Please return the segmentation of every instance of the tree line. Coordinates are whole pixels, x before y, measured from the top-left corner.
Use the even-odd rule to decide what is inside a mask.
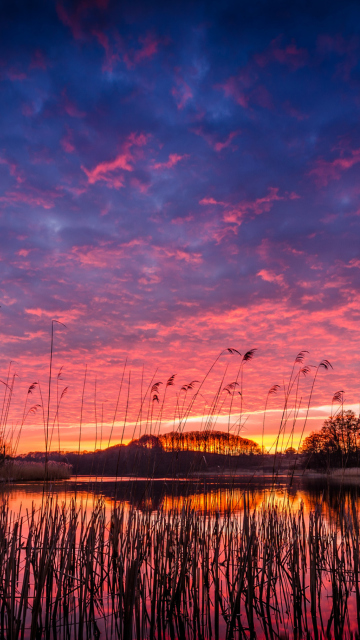
[[[261,450],[258,444],[252,440],[223,431],[207,430],[202,431],[171,432],[157,436],[151,435],[145,435],[138,439],[132,441],[129,446],[138,446],[151,449],[158,448],[167,451],[191,451],[207,453],[214,453],[224,455],[242,455],[259,454]]]

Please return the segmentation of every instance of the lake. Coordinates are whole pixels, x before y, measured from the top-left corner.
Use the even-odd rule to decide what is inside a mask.
[[[222,477],[189,480],[168,478],[152,480],[79,477],[47,486],[31,483],[2,487],[3,504],[0,514],[1,626],[6,638],[38,639],[43,638],[155,638],[159,640],[225,638],[344,638],[359,632],[359,500],[357,488],[311,481],[301,478],[278,477],[275,486],[271,477],[238,477],[234,480]]]
[[[10,508],[15,512],[31,509],[32,504],[40,505],[46,495],[51,494],[59,503],[71,501],[74,497],[79,504],[92,506],[98,497],[102,497],[109,510],[114,502],[123,504],[127,508],[134,504],[139,510],[167,510],[187,505],[196,510],[211,512],[230,510],[235,513],[242,513],[244,494],[248,497],[251,509],[259,508],[270,499],[278,504],[287,504],[296,510],[302,504],[306,514],[319,506],[326,517],[336,514],[340,507],[355,499],[360,509],[360,489],[350,483],[329,483],[324,479],[315,479],[297,476],[291,480],[286,474],[277,476],[275,484],[271,475],[261,476],[238,475],[234,478],[218,476],[192,479],[182,478],[177,479],[171,478],[146,479],[142,478],[115,478],[109,477],[95,478],[91,476],[73,476],[70,480],[54,482],[45,485],[41,482],[26,482],[0,486],[0,494],[8,499]]]

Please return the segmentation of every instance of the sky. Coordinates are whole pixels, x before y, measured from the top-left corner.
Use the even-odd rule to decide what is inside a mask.
[[[267,392],[274,383],[281,388],[270,400],[265,433],[269,445],[277,431],[286,386],[296,354],[303,349],[310,372],[301,378],[299,397],[305,410],[316,366],[326,357],[334,369],[320,368],[311,400],[310,420],[297,422],[296,434],[318,428],[329,413],[334,392],[344,390],[345,406],[358,411],[360,324],[360,128],[360,5],[355,2],[115,2],[108,0],[13,2],[1,3],[0,76],[1,87],[0,202],[0,378],[4,383],[16,373],[7,429],[19,431],[26,399],[26,418],[19,442],[19,451],[44,448],[43,410],[47,414],[49,359],[52,319],[54,323],[53,363],[49,421],[57,423],[56,394],[67,388],[58,414],[62,448],[76,448],[82,420],[82,448],[92,448],[101,414],[106,441],[114,420],[113,442],[133,437],[141,395],[151,382],[163,381],[159,389],[160,405],[167,378],[176,373],[175,384],[169,389],[162,430],[172,429],[171,415],[186,393],[180,387],[203,377],[220,353],[230,347],[242,353],[256,347],[255,357],[244,365],[243,397],[241,432],[259,441]],[[195,402],[192,427],[210,404],[217,387],[235,381],[241,356],[224,351],[202,387],[203,405]],[[124,376],[118,412],[113,418],[121,376]],[[217,426],[227,428],[227,403]],[[87,369],[82,415],[80,402]],[[28,386],[39,381],[29,395]]]

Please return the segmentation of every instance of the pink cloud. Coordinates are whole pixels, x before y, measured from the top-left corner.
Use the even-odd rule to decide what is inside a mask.
[[[208,143],[211,148],[218,152],[222,151],[224,149],[229,147],[234,139],[241,134],[241,130],[237,130],[230,132],[228,136],[222,141],[217,140],[214,135],[204,131],[202,127],[198,127],[193,129],[192,128],[192,132],[201,137]],[[235,149],[238,147],[234,147]]]
[[[115,247],[108,243],[104,243],[97,247],[89,246],[73,247],[72,252],[72,257],[85,268],[95,268],[106,269],[110,266],[119,265],[120,261],[124,261],[124,265],[131,259],[135,259],[137,267],[141,271],[140,284],[147,285],[154,284],[160,281],[159,272],[164,268],[163,265],[166,264],[166,271],[174,267],[174,261],[181,261],[187,264],[192,265],[200,264],[203,259],[201,253],[188,250],[186,247],[168,247],[149,244],[152,239],[148,238],[137,238],[128,242]],[[154,266],[148,267],[142,265],[142,257],[149,256]]]
[[[229,78],[222,84],[214,86],[215,88],[223,91],[226,97],[230,97],[238,104],[245,109],[249,109],[253,103],[265,108],[272,110],[273,106],[272,96],[268,90],[264,85],[256,84],[258,80],[258,74],[250,63],[248,66],[243,68],[237,76],[233,76]]]
[[[204,205],[219,205],[226,206],[226,203],[224,202],[215,200],[213,197],[206,197],[199,201],[199,204]]]
[[[6,158],[0,157],[0,164],[6,165],[8,168],[10,175],[15,178],[17,183],[20,184],[24,181],[24,179],[20,170],[16,162],[13,161]]]
[[[131,163],[133,159],[133,157],[129,150],[118,155],[114,160],[101,162],[92,170],[88,170],[82,166],[83,171],[87,174],[89,184],[93,184],[100,180],[109,181],[117,188],[124,185],[122,176],[113,177],[109,178],[107,174],[112,173],[117,170],[120,169],[128,171],[133,171],[133,167]]]
[[[206,206],[221,206],[224,208],[223,215],[223,221],[228,225],[232,225],[225,227],[212,229],[211,234],[214,239],[219,243],[229,232],[237,234],[237,228],[246,216],[251,216],[258,215],[270,211],[274,202],[278,201],[298,199],[300,197],[296,193],[292,192],[291,193],[285,192],[284,195],[279,196],[279,189],[274,187],[270,187],[266,196],[258,198],[253,201],[243,201],[236,205],[222,201],[219,201],[212,197],[206,197],[199,201],[199,204]]]
[[[180,155],[175,153],[174,154],[170,154],[169,157],[168,161],[155,163],[153,164],[153,168],[157,170],[162,169],[169,169],[175,166],[182,160],[190,156],[187,154]]]
[[[114,160],[108,161],[104,161],[96,165],[94,169],[89,170],[82,166],[81,167],[87,176],[89,185],[101,180],[107,182],[111,187],[118,188],[124,186],[124,175],[117,173],[120,171],[126,171],[130,172],[134,170],[133,163],[135,159],[132,149],[135,146],[141,147],[147,144],[148,136],[141,134],[136,134],[132,133],[124,143],[121,153],[116,156]],[[115,171],[117,175],[113,175]]]
[[[133,177],[130,181],[131,186],[135,189],[140,193],[142,194],[146,194],[151,186],[150,183],[141,181],[139,178]]]
[[[284,36],[279,36],[270,43],[270,45],[268,49],[262,53],[254,56],[255,61],[260,67],[264,67],[274,62],[285,65],[292,69],[294,71],[306,65],[308,58],[308,53],[306,49],[297,47],[294,40],[290,44],[285,47],[281,47],[281,42]]]
[[[73,143],[72,133],[70,129],[68,129],[66,135],[63,136],[60,140],[60,144],[63,149],[66,153],[72,153],[75,151],[75,147]]]
[[[248,108],[249,102],[249,97],[242,88],[239,82],[239,78],[234,77],[230,77],[225,83],[216,86],[217,89],[222,89],[224,92],[226,97],[230,97],[234,99],[238,104],[244,108]]]
[[[191,89],[187,83],[180,77],[175,78],[176,86],[172,88],[171,93],[175,100],[178,109],[181,110],[186,106],[187,102],[193,98],[193,94]]]
[[[149,33],[143,37],[139,37],[140,48],[136,49],[132,49],[124,54],[124,61],[128,68],[132,68],[146,59],[150,59],[155,56],[158,51],[159,45],[162,42],[154,36],[154,34]]]
[[[214,145],[214,149],[219,152],[228,147],[229,147],[234,138],[238,136],[240,133],[240,131],[232,131],[234,132],[230,132],[230,133],[224,142],[216,142]]]
[[[347,156],[342,155],[338,158],[332,161],[327,161],[322,158],[318,159],[315,168],[310,171],[309,175],[314,177],[316,183],[320,186],[325,186],[332,180],[339,180],[343,172],[348,170],[360,162],[360,147],[359,149],[351,150]]]
[[[248,214],[258,215],[270,211],[274,202],[282,200],[289,197],[288,195],[280,196],[278,194],[279,188],[270,187],[267,195],[262,198],[258,198],[254,201],[245,201],[239,204],[238,206],[231,208],[224,212],[224,221],[231,223],[241,224],[243,218]]]
[[[80,316],[84,315],[85,309],[81,305],[76,309],[69,309],[60,311],[56,309],[50,310],[44,309],[39,307],[35,308],[26,308],[25,311],[28,314],[40,318],[42,317],[54,319],[62,319],[66,318],[66,322],[77,320]]]
[[[184,251],[180,250],[176,250],[175,255],[175,257],[179,260],[183,260],[188,263],[193,263],[198,264],[202,262],[203,261],[201,253],[188,253]]]
[[[118,33],[114,32],[115,44],[110,42],[108,35],[98,29],[92,31],[100,45],[104,48],[105,54],[105,60],[103,66],[103,72],[112,72],[117,63],[122,59],[129,70],[144,61],[153,58],[158,51],[159,47],[163,40],[156,38],[154,34],[150,33],[138,38],[139,47],[125,50],[125,45]]]
[[[194,216],[191,214],[189,214],[185,217],[178,217],[174,218],[171,220],[171,224],[179,225],[183,225],[186,223],[192,222],[194,220]]]
[[[350,261],[348,265],[344,265],[348,268],[360,268],[360,259],[357,259],[355,258],[351,260]]]
[[[197,252],[192,252],[186,251],[182,249],[172,248],[166,249],[162,247],[153,247],[155,254],[157,254],[159,258],[171,259],[174,258],[177,260],[183,261],[189,264],[198,264],[203,261],[202,254]]]
[[[105,52],[105,60],[102,68],[103,72],[112,72],[114,68],[119,61],[120,57],[118,52],[114,51],[110,44],[108,36],[104,33],[98,30],[94,30],[93,33],[97,39],[100,45],[104,48]]]
[[[275,274],[272,270],[262,269],[256,274],[260,277],[265,281],[268,282],[275,283],[279,285],[284,285],[284,279],[283,274]]]
[[[45,209],[50,209],[54,207],[55,199],[62,195],[59,191],[43,192],[33,187],[27,187],[26,190],[12,191],[7,192],[4,196],[0,197],[0,202],[7,204],[18,204],[23,203],[32,206],[39,206]]]
[[[72,255],[83,267],[100,268],[105,268],[112,264],[117,263],[124,255],[124,250],[129,247],[130,243],[122,245],[116,248],[111,247],[108,242],[100,246],[96,247],[88,246],[80,246],[82,247],[74,246],[72,249]],[[137,241],[130,244],[133,251],[135,246],[142,243],[142,241]]]

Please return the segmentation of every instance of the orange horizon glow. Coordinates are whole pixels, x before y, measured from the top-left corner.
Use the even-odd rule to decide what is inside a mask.
[[[252,440],[267,452],[273,453],[275,449],[280,452],[291,446],[297,449],[309,433],[319,430],[334,409],[331,405],[311,406],[308,416],[306,409],[300,410],[294,426],[291,415],[284,422],[279,435],[279,426],[283,413],[283,409],[267,409],[265,416],[264,437],[262,433],[264,416],[264,411],[247,411],[243,417],[244,423],[241,429],[233,415],[230,419],[230,433]],[[61,452],[67,452],[103,450],[110,446],[122,444],[127,445],[133,440],[150,433],[149,425],[140,429],[139,421],[129,422],[124,426],[124,422],[116,420],[114,424],[107,422],[100,425],[93,422],[83,422],[81,429],[81,439],[79,444],[79,437],[80,433],[78,424],[60,424],[60,432]],[[31,431],[23,430],[17,454],[24,454],[31,451],[45,451],[44,429],[43,425],[32,425]],[[204,415],[191,415],[180,427],[182,432],[195,431],[204,432]],[[212,414],[213,426],[209,425],[209,430],[221,431],[228,434],[229,414]],[[175,431],[179,431],[179,424],[163,416],[161,428],[157,425],[156,435],[161,435]],[[53,432],[50,451],[58,451],[57,428]],[[343,410],[351,410],[357,413],[359,408],[357,405],[346,405]],[[97,430],[96,447],[95,446],[95,434]]]

